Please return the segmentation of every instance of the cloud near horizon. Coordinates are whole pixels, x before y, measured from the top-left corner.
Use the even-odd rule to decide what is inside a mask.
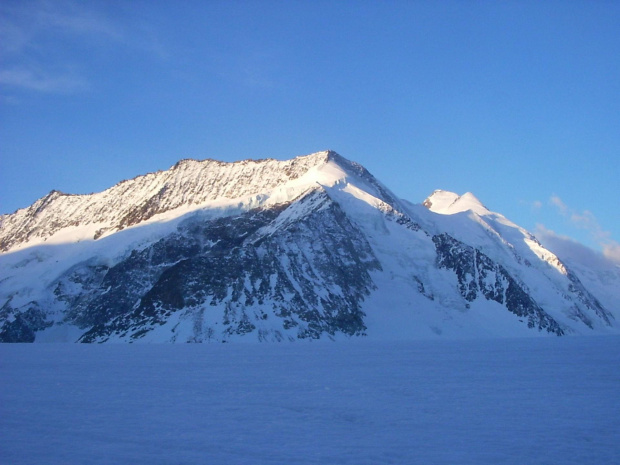
[[[561,259],[575,261],[592,269],[605,268],[615,264],[612,260],[606,257],[601,253],[567,236],[561,235],[539,223],[536,226],[534,233],[537,239],[549,250],[555,254]]]
[[[612,238],[610,232],[603,229],[594,214],[588,210],[581,212],[576,211],[564,203],[560,197],[556,195],[552,195],[549,200],[549,204],[556,208],[559,213],[566,218],[576,227],[587,231],[591,237],[602,249],[602,255],[616,264],[620,264],[620,243]],[[539,224],[537,227],[537,235],[552,238],[556,243],[560,240],[576,244],[580,244],[566,236],[561,236]]]

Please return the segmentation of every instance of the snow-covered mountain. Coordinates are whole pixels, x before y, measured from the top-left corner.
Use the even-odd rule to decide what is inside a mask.
[[[0,218],[0,341],[142,341],[146,342],[273,341],[361,336],[380,339],[617,333],[619,273],[615,268],[602,273],[579,266],[574,270],[539,243],[533,235],[485,207],[474,195],[435,191],[421,206],[398,199],[363,167],[328,150],[286,161],[250,160],[235,163],[183,160],[168,170],[137,177],[94,195],[68,195],[55,191],[26,208]]]

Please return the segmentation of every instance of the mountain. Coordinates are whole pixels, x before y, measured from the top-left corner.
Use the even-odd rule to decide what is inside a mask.
[[[398,199],[363,167],[329,150],[284,161],[268,159],[225,163],[212,160],[182,160],[168,170],[139,176],[92,195],[69,195],[54,191],[25,209],[0,217],[0,340],[7,342],[77,341],[82,342],[140,341],[145,342],[272,341],[361,337],[380,339],[591,334],[618,332],[617,269],[600,276],[581,266],[574,270],[539,243],[533,235],[486,207],[473,195],[436,191],[420,205]]]

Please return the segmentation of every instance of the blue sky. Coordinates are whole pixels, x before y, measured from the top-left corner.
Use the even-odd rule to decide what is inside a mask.
[[[0,5],[0,212],[7,213],[29,205],[53,189],[73,194],[100,191],[126,178],[169,167],[182,158],[237,160],[247,158],[288,158],[330,148],[365,166],[399,196],[419,203],[435,189],[474,193],[487,206],[539,235],[564,235],[620,260],[620,182],[620,2],[588,1],[529,2],[439,1],[221,1],[3,1]]]

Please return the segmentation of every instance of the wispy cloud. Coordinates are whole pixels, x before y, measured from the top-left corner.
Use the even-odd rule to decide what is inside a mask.
[[[594,250],[567,236],[561,235],[541,224],[537,224],[534,233],[543,245],[564,260],[569,260],[577,262],[586,266],[592,269],[608,268],[620,263],[620,261]]]
[[[111,19],[87,7],[88,3],[69,1],[49,1],[41,0],[32,2],[5,2],[0,7],[0,51],[4,54],[22,53],[29,50],[35,50],[46,46],[47,42],[60,36],[64,37],[75,36],[83,38],[93,38],[97,37],[115,40],[121,40],[124,35],[118,25]]]
[[[558,196],[554,195],[552,195],[549,200],[550,204],[556,207],[562,215],[566,215],[568,211],[568,208],[564,202]]]
[[[0,50],[4,63],[0,76],[0,85],[10,88],[47,93],[67,93],[84,90],[88,85],[86,77],[76,72],[77,66],[63,52],[67,41],[100,39],[115,40],[119,35],[112,23],[81,6],[79,3],[58,1],[14,2],[3,2],[0,8]]]
[[[35,12],[35,20],[38,27],[45,29],[55,29],[66,34],[72,34],[84,36],[96,36],[105,37],[113,39],[121,39],[123,34],[115,23],[95,11],[87,9],[87,3],[66,1],[64,2],[54,2],[44,1],[40,3],[41,8]]]
[[[32,2],[14,2],[8,1],[0,3],[0,55],[3,61],[3,69],[0,75],[0,85],[7,88],[48,93],[67,93],[86,90],[91,86],[86,68],[82,61],[84,48],[95,54],[104,47],[132,47],[162,56],[162,47],[158,44],[152,31],[143,37],[140,33],[122,26],[120,22],[101,9],[96,9],[96,4],[71,0],[41,0]],[[134,28],[138,32],[144,28]],[[74,53],[81,49],[82,53]]]
[[[537,224],[534,233],[538,240],[548,249],[557,255],[563,260],[575,261],[585,265],[590,268],[599,268],[609,263],[601,253],[594,250],[567,236],[561,235],[541,224]]]
[[[37,73],[33,69],[19,68],[0,71],[0,85],[11,86],[40,92],[55,93],[70,93],[84,90],[88,88],[88,83],[84,78],[67,74],[53,75],[47,72]]]
[[[538,200],[531,201],[521,200],[520,199],[519,204],[528,207],[533,211],[538,211],[542,209],[544,205],[542,201]]]
[[[603,251],[604,255],[615,263],[620,264],[620,244],[614,241],[610,241],[610,242],[603,245]]]
[[[593,213],[588,210],[580,212],[567,206],[558,195],[552,195],[549,200],[550,205],[554,206],[560,214],[568,219],[576,227],[587,231],[591,237],[601,248],[605,256],[616,263],[620,263],[620,243],[613,239],[610,232],[603,229],[599,222]]]

